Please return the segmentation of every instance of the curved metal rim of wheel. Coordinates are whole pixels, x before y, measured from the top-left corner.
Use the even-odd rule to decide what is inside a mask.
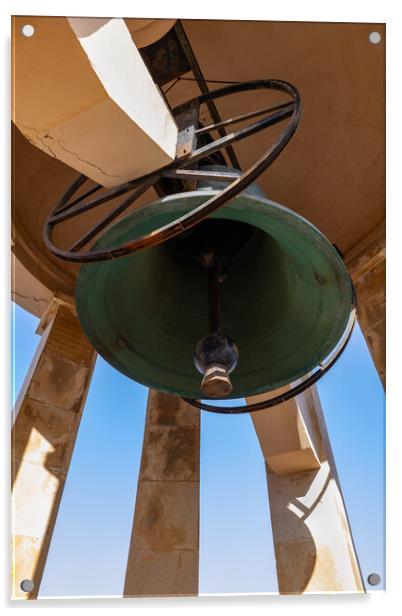
[[[69,262],[83,263],[106,260],[130,254],[143,249],[158,245],[196,225],[250,185],[266,170],[279,155],[296,132],[301,114],[301,105],[299,91],[291,84],[283,80],[269,79],[250,81],[224,87],[194,98],[171,110],[174,115],[216,99],[237,93],[259,89],[269,89],[284,92],[293,99],[289,102],[273,107],[262,109],[199,129],[197,133],[204,133],[260,115],[265,115],[260,120],[195,150],[189,156],[177,158],[170,164],[151,173],[108,190],[104,195],[90,201],[84,201],[103,187],[98,184],[76,199],[70,201],[88,178],[81,174],[69,187],[58,202],[46,221],[44,229],[44,241],[49,250],[58,257]],[[160,179],[175,171],[186,168],[211,154],[229,146],[234,143],[259,132],[289,118],[288,125],[271,148],[251,167],[233,181],[219,193],[194,210],[164,226],[133,241],[109,250],[78,252],[105,229],[144,193]],[[53,242],[53,232],[55,227],[63,222],[129,192],[133,193],[105,216],[92,228],[67,249],[57,248]],[[216,179],[212,173],[195,171],[191,176],[196,179]],[[228,173],[227,179],[232,180],[234,176]]]

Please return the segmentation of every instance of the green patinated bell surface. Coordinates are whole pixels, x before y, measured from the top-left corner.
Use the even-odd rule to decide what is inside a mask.
[[[263,197],[255,190],[244,192],[209,218],[243,223],[251,226],[251,236],[229,267],[227,278],[221,286],[222,331],[235,341],[239,351],[239,362],[231,376],[233,387],[231,398],[239,398],[272,390],[294,381],[309,372],[333,350],[342,336],[350,314],[352,299],[351,283],[343,262],[330,242],[310,223],[293,212]],[[201,376],[194,366],[193,351],[197,341],[208,333],[208,274],[195,259],[186,258],[180,251],[180,238],[175,238],[165,244],[113,260],[83,265],[78,276],[76,299],[78,314],[85,332],[100,355],[120,372],[151,388],[192,398],[201,398]],[[95,247],[106,248],[131,240],[172,221],[197,206],[216,193],[208,187],[197,191],[173,195],[133,212],[106,232]]]

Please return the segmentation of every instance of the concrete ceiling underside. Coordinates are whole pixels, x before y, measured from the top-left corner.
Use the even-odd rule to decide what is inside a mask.
[[[183,20],[184,27],[205,79],[231,81],[276,78],[292,82],[301,92],[303,113],[299,129],[283,153],[259,179],[258,183],[269,198],[282,204],[307,218],[345,253],[382,222],[385,215],[385,190],[384,173],[385,151],[385,27],[381,24],[299,23],[239,21]],[[13,129],[13,208],[14,252],[25,267],[52,291],[73,295],[78,266],[61,261],[48,252],[43,242],[42,233],[44,221],[57,200],[77,175],[76,171],[31,145],[18,130]],[[257,91],[234,96],[216,103],[223,120],[285,99],[276,94]],[[242,170],[252,165],[268,148],[282,129],[283,124],[234,145]],[[197,84],[190,81],[179,81],[166,95],[171,107],[200,93]],[[62,232],[67,236],[76,237],[78,222],[74,221]],[[369,34],[373,31],[381,32],[382,40],[377,46],[369,43]],[[139,205],[157,198],[152,189],[139,201]],[[86,226],[94,223],[96,214],[92,212],[85,221]],[[209,115],[207,111],[200,118],[208,121]],[[102,214],[110,205],[103,206]],[[219,84],[211,84],[213,90]]]

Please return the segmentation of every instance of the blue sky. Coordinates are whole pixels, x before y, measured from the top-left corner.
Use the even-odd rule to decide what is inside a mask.
[[[121,595],[123,586],[141,452],[147,392],[146,388],[124,377],[98,358],[75,448],[40,591],[41,596]],[[227,417],[203,412],[201,422],[200,573],[200,592],[225,593],[277,592],[264,462],[249,415]],[[358,555],[365,580],[371,572],[379,573],[384,581],[384,559],[385,411],[383,390],[360,330],[356,327],[350,343],[337,365],[319,382],[319,390]],[[37,319],[14,305],[14,360],[13,399],[17,395],[39,339],[35,334]]]

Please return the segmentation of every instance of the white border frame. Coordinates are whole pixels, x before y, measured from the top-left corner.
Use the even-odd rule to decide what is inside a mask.
[[[379,611],[388,615],[396,612],[401,603],[399,574],[402,549],[400,526],[400,510],[402,499],[399,464],[400,440],[402,433],[402,411],[399,374],[401,333],[401,280],[400,231],[402,227],[400,110],[401,100],[402,4],[395,0],[355,2],[351,0],[339,0],[335,3],[309,0],[288,0],[284,2],[265,2],[253,0],[236,4],[232,2],[173,0],[169,3],[155,0],[148,3],[136,3],[129,0],[59,0],[55,2],[31,0],[5,0],[1,3],[0,24],[4,56],[1,66],[3,73],[3,92],[11,91],[10,78],[10,18],[12,14],[29,15],[114,16],[220,19],[235,19],[285,21],[318,21],[386,23],[387,79],[387,251],[388,255],[387,276],[387,329],[392,335],[387,336],[387,516],[387,591],[363,596],[346,594],[295,597],[261,596],[204,596],[197,599],[97,599],[60,601],[55,599],[33,602],[11,602],[8,598],[10,591],[7,574],[1,573],[2,604],[6,610],[16,607],[35,609],[40,613],[48,608],[73,610],[76,616],[82,610],[105,609],[112,614],[116,609],[134,609],[138,612],[163,609],[165,614],[184,609],[188,613],[206,609],[210,615],[219,610],[219,614],[243,614],[245,610],[256,613],[274,608],[285,612],[296,609],[299,616],[325,610],[325,614],[338,614],[340,608],[363,610],[365,615],[378,615]],[[0,357],[0,373],[3,397],[3,468],[1,489],[4,495],[8,495],[10,458],[9,432],[10,378],[9,352],[10,346],[10,267],[9,246],[10,224],[10,104],[3,95],[0,99],[3,107],[1,119],[6,139],[2,141],[3,152],[0,183],[3,189],[1,237],[2,243],[1,299],[0,303],[3,347]],[[3,499],[2,515],[5,544],[3,555],[9,548],[9,501],[7,497]]]

